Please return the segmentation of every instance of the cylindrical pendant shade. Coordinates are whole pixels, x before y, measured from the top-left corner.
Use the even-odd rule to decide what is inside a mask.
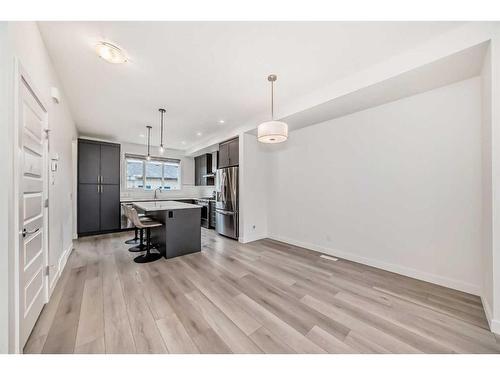
[[[258,141],[264,143],[278,143],[286,141],[288,137],[288,126],[286,123],[279,121],[270,121],[262,123],[258,127]]]

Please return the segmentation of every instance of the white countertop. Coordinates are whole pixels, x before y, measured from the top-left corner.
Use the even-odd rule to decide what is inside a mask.
[[[139,209],[146,212],[157,211],[169,210],[190,209],[200,208],[203,206],[198,205],[185,203],[181,202],[171,201],[156,201],[152,202],[133,202],[133,205]]]
[[[123,197],[125,198],[120,198],[120,202],[124,203],[141,202],[145,202],[166,201],[187,200],[215,200],[214,198],[198,197],[182,197],[160,198],[156,198],[158,199],[150,198],[141,198]]]

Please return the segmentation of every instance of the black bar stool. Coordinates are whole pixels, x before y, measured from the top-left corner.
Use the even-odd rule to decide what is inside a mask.
[[[163,224],[150,218],[147,220],[141,220],[138,215],[137,211],[133,208],[129,208],[129,212],[131,216],[132,221],[137,228],[146,230],[146,253],[133,259],[137,263],[147,263],[155,261],[161,258],[163,256],[159,253],[151,253],[151,228],[157,227],[161,227]]]

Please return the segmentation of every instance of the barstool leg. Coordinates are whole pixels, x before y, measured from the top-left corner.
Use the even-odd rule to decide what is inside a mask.
[[[139,245],[129,248],[129,251],[132,252],[141,252],[145,250],[146,248],[143,241],[143,229],[141,228],[139,233],[140,233],[139,241]]]
[[[138,234],[138,229],[136,228],[134,229],[135,235],[134,233],[134,238],[130,239],[124,242],[127,244],[138,244],[139,239]]]
[[[163,256],[159,253],[152,253],[150,252],[151,238],[151,233],[150,228],[146,228],[146,253],[135,258],[134,257],[134,261],[137,263],[147,263],[155,261],[161,258]]]

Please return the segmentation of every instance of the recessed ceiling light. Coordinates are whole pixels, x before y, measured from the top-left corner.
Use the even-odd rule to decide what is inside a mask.
[[[220,124],[224,124],[226,122],[224,120],[220,120],[218,121]]]
[[[201,136],[203,134],[201,132],[197,132],[196,134],[197,136]]]
[[[99,42],[96,46],[96,52],[100,57],[108,62],[115,64],[126,63],[127,59],[124,52],[118,47],[108,42]]]
[[[143,134],[138,135],[142,138],[144,138],[146,136]]]

